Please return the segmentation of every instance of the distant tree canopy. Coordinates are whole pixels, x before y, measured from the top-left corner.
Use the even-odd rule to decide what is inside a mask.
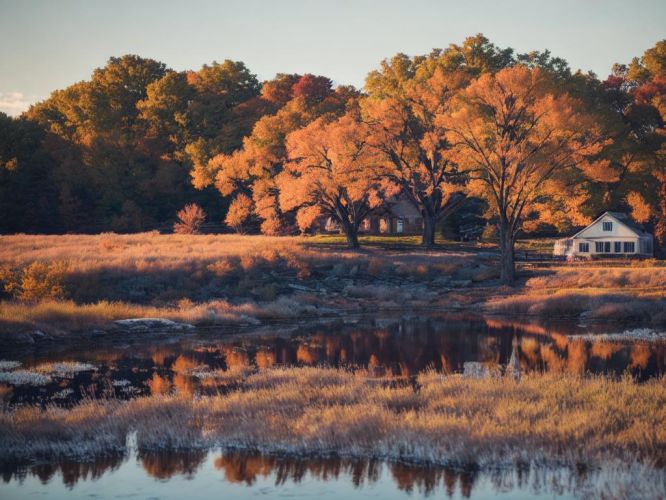
[[[479,102],[501,94],[504,80],[525,82],[515,88],[511,98],[521,100],[526,84],[536,101],[523,107],[534,117],[542,109],[555,116],[549,103],[575,102],[576,117],[560,118],[552,132],[562,139],[574,124],[583,124],[605,139],[592,149],[582,147],[583,136],[571,140],[567,150],[581,152],[581,159],[549,174],[518,214],[520,223],[503,231],[567,230],[584,223],[603,210],[625,210],[654,229],[662,246],[666,241],[666,39],[630,61],[614,65],[606,79],[570,70],[567,62],[546,50],[521,53],[499,47],[480,34],[416,57],[397,53],[368,74],[363,91],[347,86],[334,86],[329,78],[319,75],[280,74],[263,84],[242,62],[226,60],[205,65],[196,71],[175,72],[161,62],[132,55],[112,58],[88,79],[56,92],[15,119],[0,113],[0,232],[125,232],[171,228],[185,205],[197,204],[206,215],[206,226],[281,235],[308,228],[320,216],[331,216],[353,230],[382,199],[399,191],[424,217],[423,244],[434,243],[434,230],[467,198],[488,200],[487,219],[501,225],[504,215],[477,179],[480,168],[491,168],[492,162],[481,159],[471,166],[470,158],[489,153],[511,161],[540,136],[512,137],[519,123],[503,123],[507,136],[490,131],[508,117],[500,114],[507,103]],[[547,164],[559,164],[552,142],[539,149],[540,159],[501,167],[524,172],[528,162],[538,172]],[[482,137],[484,144],[460,143]]]

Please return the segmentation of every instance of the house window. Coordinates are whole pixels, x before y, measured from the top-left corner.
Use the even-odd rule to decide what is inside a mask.
[[[603,231],[606,232],[611,232],[613,229],[613,225],[612,221],[604,221],[603,224]]]
[[[615,242],[614,243],[614,252],[617,253],[621,253],[621,242],[617,241]]]
[[[624,253],[635,253],[635,242],[624,242]]]
[[[604,251],[604,243],[602,242],[595,242],[595,252],[598,253],[603,253]]]
[[[396,232],[399,233],[403,233],[404,231],[404,222],[402,219],[398,219],[397,221],[396,228]]]
[[[604,253],[610,253],[611,251],[611,242],[604,242]]]
[[[586,243],[581,242],[580,244],[579,242],[579,252],[582,253],[589,253],[589,243],[585,242]]]

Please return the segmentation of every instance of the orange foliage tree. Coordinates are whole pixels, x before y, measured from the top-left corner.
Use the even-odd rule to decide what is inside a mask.
[[[502,282],[511,285],[515,282],[514,246],[517,232],[521,229],[525,215],[536,207],[556,200],[561,202],[567,191],[571,191],[586,174],[599,169],[599,164],[588,161],[603,147],[603,138],[591,114],[582,111],[581,103],[558,89],[546,72],[519,65],[499,71],[496,75],[484,74],[459,93],[451,109],[437,118],[438,123],[447,129],[447,137],[455,147],[456,162],[469,177],[468,191],[487,200],[496,218],[500,241]],[[578,208],[575,202],[570,210]]]
[[[424,223],[421,243],[426,246],[434,245],[436,225],[456,209],[464,198],[461,194],[461,186],[455,184],[460,178],[450,154],[450,147],[445,128],[436,120],[437,116],[445,113],[455,92],[466,85],[469,80],[468,73],[460,71],[447,72],[438,67],[430,77],[422,79],[414,78],[403,82],[388,95],[376,97],[371,96],[362,102],[364,119],[368,123],[370,134],[367,142],[383,156],[386,178],[401,187],[401,192],[422,215]]]
[[[235,232],[242,233],[250,220],[251,220],[253,211],[253,203],[250,197],[243,193],[239,193],[233,200],[228,209],[225,221],[226,224],[234,228]]]
[[[321,216],[332,217],[345,233],[349,248],[358,248],[358,228],[371,210],[381,204],[387,195],[395,194],[396,189],[380,176],[381,171],[376,162],[378,157],[367,144],[368,127],[350,113],[332,122],[320,117],[305,128],[292,132],[287,138],[287,149],[290,160],[277,179],[281,209],[286,210],[297,209],[297,221],[301,230],[306,230]]]
[[[206,163],[196,166],[192,173],[194,186],[200,189],[213,183],[224,196],[236,196],[242,194],[253,199],[253,214],[261,220],[261,229],[264,234],[274,234],[282,232],[285,226],[283,214],[280,207],[278,189],[275,183],[276,176],[280,173],[286,160],[285,138],[289,133],[306,125],[318,117],[327,115],[338,116],[344,112],[348,100],[357,93],[348,87],[339,87],[333,91],[331,81],[324,77],[309,75],[279,75],[277,80],[265,83],[262,89],[262,98],[274,103],[277,109],[275,113],[263,116],[255,125],[250,135],[244,138],[242,147],[230,154],[218,154]]]

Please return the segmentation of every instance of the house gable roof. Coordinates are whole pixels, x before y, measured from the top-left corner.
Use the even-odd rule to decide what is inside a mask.
[[[646,236],[650,233],[645,232],[639,225],[629,218],[627,214],[620,212],[615,212],[607,211],[602,214],[590,224],[576,233],[571,238],[573,239],[578,237],[582,233],[599,222],[603,217],[609,216],[617,222],[623,225],[638,236]]]

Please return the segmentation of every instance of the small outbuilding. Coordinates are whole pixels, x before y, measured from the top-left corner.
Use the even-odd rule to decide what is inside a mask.
[[[610,257],[653,257],[653,236],[645,231],[624,213],[616,212],[606,212],[588,226],[571,237],[557,240],[554,246],[553,254],[559,256],[565,256],[569,258],[588,258],[597,256]]]

